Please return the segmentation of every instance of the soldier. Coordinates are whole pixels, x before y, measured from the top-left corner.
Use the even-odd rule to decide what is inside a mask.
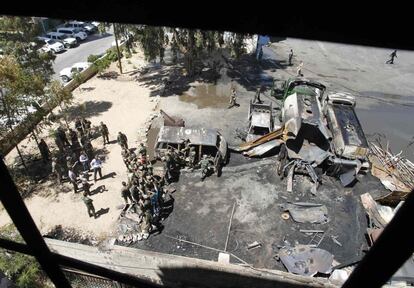
[[[44,139],[41,139],[38,145],[38,147],[40,151],[42,158],[45,163],[47,163],[49,160],[50,151]]]
[[[235,106],[239,106],[238,102],[237,104],[236,102],[237,98],[236,100],[236,90],[234,87],[231,89],[231,93],[228,109],[229,109]]]
[[[288,57],[288,61],[290,67],[292,64],[293,55],[293,51],[294,50],[290,49],[289,56]]]
[[[133,200],[136,203],[138,203],[140,198],[140,192],[138,188],[138,181],[135,180],[134,182],[134,179],[129,190]]]
[[[139,153],[141,156],[145,156],[147,154],[147,150],[143,143],[140,143],[139,152]]]
[[[262,89],[261,85],[260,87],[258,87],[254,98],[253,103],[257,103],[259,104],[263,103],[261,99],[260,98],[260,94]]]
[[[62,168],[59,162],[58,162],[56,157],[53,157],[52,160],[52,164],[51,162],[52,168],[52,172],[56,177],[59,185],[62,181]]]
[[[77,117],[75,120],[75,128],[82,137],[84,134],[82,122],[80,118],[81,117]]]
[[[146,240],[149,236],[149,232],[150,233],[152,219],[151,208],[150,196],[145,194],[143,194],[140,202],[144,215],[141,224],[140,229],[141,227],[141,237]]]
[[[86,142],[84,146],[84,150],[89,159],[93,159],[94,158],[94,154],[92,145],[90,141]]]
[[[84,196],[85,194],[86,192],[86,195],[90,195],[90,186],[91,186],[87,181],[83,180],[82,183],[82,188],[84,192]]]
[[[83,194],[82,200],[85,204],[86,205],[89,217],[93,216],[95,219],[97,218],[95,210],[92,199],[88,197],[88,195],[85,191]]]
[[[100,124],[100,128],[99,129],[103,139],[104,146],[106,145],[104,144],[109,144],[109,132],[107,127],[101,120]]]
[[[124,148],[128,149],[127,136],[121,132],[119,131],[117,139],[118,144],[123,148]]]
[[[77,157],[79,157],[81,147],[80,146],[78,139],[77,134],[74,130],[70,129],[69,130],[69,136],[71,140],[72,145],[71,146],[73,152],[75,152]]]
[[[180,152],[183,155],[184,159],[188,156],[190,151],[191,145],[191,141],[189,139],[185,139],[183,142],[183,147]]]
[[[394,64],[394,58],[397,58],[397,52],[395,49],[389,56],[390,58],[387,62],[386,60],[386,64]]]
[[[122,148],[121,155],[124,162],[127,167],[128,167],[129,161],[129,156],[130,152],[129,154],[130,151],[128,149],[124,148]]]
[[[60,139],[64,146],[71,146],[66,136],[66,134],[62,127],[58,127],[56,131],[56,136]]]
[[[204,181],[204,180],[208,174],[211,168],[210,169],[210,164],[211,160],[209,159],[207,155],[204,154],[202,159],[199,164],[201,168],[201,180]]]
[[[191,146],[190,149],[189,154],[186,160],[187,164],[187,166],[191,168],[192,169],[193,169],[195,164],[195,160],[196,154],[195,147]]]
[[[122,182],[121,195],[124,199],[126,204],[128,204],[128,198],[130,201],[132,205],[133,199],[132,201],[131,193],[128,186],[127,186],[126,182]]]
[[[75,173],[74,172],[72,167],[70,167],[68,172],[68,176],[69,180],[72,184],[74,189],[74,192],[77,193],[78,188],[77,181],[77,177]]]
[[[303,65],[303,61],[301,61],[297,68],[297,77],[303,77],[302,71]]]
[[[55,136],[55,143],[61,153],[65,152],[64,151],[64,145],[61,139],[56,134]]]
[[[87,120],[88,119],[83,118],[83,123],[82,123],[85,135],[87,135],[88,138],[91,138],[91,121]]]
[[[164,168],[165,172],[164,179],[166,183],[169,183],[172,178],[171,172],[172,168],[171,158],[169,154],[167,154],[160,160],[162,160],[164,164]]]

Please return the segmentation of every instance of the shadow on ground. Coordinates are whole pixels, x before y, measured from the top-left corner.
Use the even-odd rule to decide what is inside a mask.
[[[81,103],[81,104],[69,107],[66,111],[69,115],[69,121],[72,121],[78,116],[89,118],[93,116],[97,116],[104,112],[108,111],[112,106],[112,102],[106,101],[85,101],[87,102]]]

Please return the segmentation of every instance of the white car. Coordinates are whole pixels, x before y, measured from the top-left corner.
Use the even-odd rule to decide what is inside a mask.
[[[44,38],[52,39],[62,43],[66,48],[71,48],[76,46],[77,44],[77,42],[76,38],[71,37],[65,34],[56,32],[50,32],[45,35]]]
[[[88,68],[91,64],[92,63],[82,62],[78,62],[80,63],[76,63],[70,67],[64,69],[60,71],[60,78],[61,78],[63,82],[67,82],[73,79],[74,75],[83,71]]]
[[[97,29],[94,25],[79,21],[70,21],[64,24],[65,27],[73,28],[76,28],[81,30],[89,34],[93,34]]]
[[[44,44],[42,48],[39,50],[46,52],[58,53],[66,50],[63,44],[52,39],[50,39],[39,37],[38,39],[43,43],[44,41]]]
[[[57,31],[58,33],[62,33],[74,38],[76,38],[77,41],[85,40],[86,39],[88,35],[84,32],[77,28],[64,27],[62,28],[58,28]]]

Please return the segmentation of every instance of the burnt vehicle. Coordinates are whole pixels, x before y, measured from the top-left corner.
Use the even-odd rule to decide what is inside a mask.
[[[352,184],[361,168],[368,168],[366,158],[368,151],[368,147],[366,139],[358,119],[354,111],[355,101],[351,95],[344,93],[333,93],[325,95],[326,87],[321,83],[301,78],[294,78],[286,81],[282,87],[283,93],[276,98],[282,99],[281,118],[284,126],[283,143],[279,155],[279,163],[278,172],[282,177],[288,175],[291,179],[295,171],[309,175],[317,186],[320,181],[320,176],[322,169],[332,176],[338,176],[344,186]]]
[[[248,142],[252,141],[273,131],[274,127],[272,108],[272,103],[268,104],[262,103],[263,104],[254,103],[250,100],[248,116],[249,126],[247,133],[246,140]]]
[[[194,147],[195,153],[195,161],[197,164],[204,154],[210,156],[214,159],[214,170],[219,174],[222,166],[226,164],[228,160],[228,146],[226,141],[222,135],[215,129],[196,128],[169,126],[162,126],[156,139],[154,150],[155,158],[160,159],[165,155],[169,148],[175,150],[180,151],[184,144],[184,141],[188,139],[190,142],[190,147]]]

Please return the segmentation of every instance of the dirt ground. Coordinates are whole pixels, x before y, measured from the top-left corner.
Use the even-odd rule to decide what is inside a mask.
[[[38,188],[33,196],[25,199],[26,204],[37,225],[41,232],[45,233],[56,225],[80,230],[86,233],[91,233],[98,237],[104,237],[111,233],[123,203],[120,193],[121,182],[126,180],[126,169],[121,157],[121,148],[116,142],[117,132],[121,131],[127,135],[129,147],[136,147],[144,134],[142,130],[146,121],[153,112],[156,105],[156,98],[149,96],[152,88],[140,86],[128,73],[145,64],[140,54],[135,54],[132,59],[124,59],[124,74],[116,79],[104,80],[94,77],[82,85],[73,92],[74,100],[71,111],[75,115],[84,115],[91,121],[93,126],[97,126],[102,121],[107,124],[110,134],[111,143],[103,150],[103,142],[100,137],[92,141],[92,145],[105,159],[103,167],[103,179],[96,182],[91,188],[92,193],[97,193],[91,196],[96,210],[103,214],[97,219],[89,218],[84,204],[81,200],[81,193],[74,194],[72,187],[67,181],[61,186],[57,186],[50,176]],[[0,213],[0,227],[10,222],[7,214],[3,209]],[[29,142],[25,140],[20,145],[24,151],[30,151],[35,145],[34,141]],[[17,153],[14,151],[7,156],[6,160],[9,165],[13,162]],[[118,71],[114,64],[109,70]],[[102,186],[106,188],[104,192],[98,192]]]

